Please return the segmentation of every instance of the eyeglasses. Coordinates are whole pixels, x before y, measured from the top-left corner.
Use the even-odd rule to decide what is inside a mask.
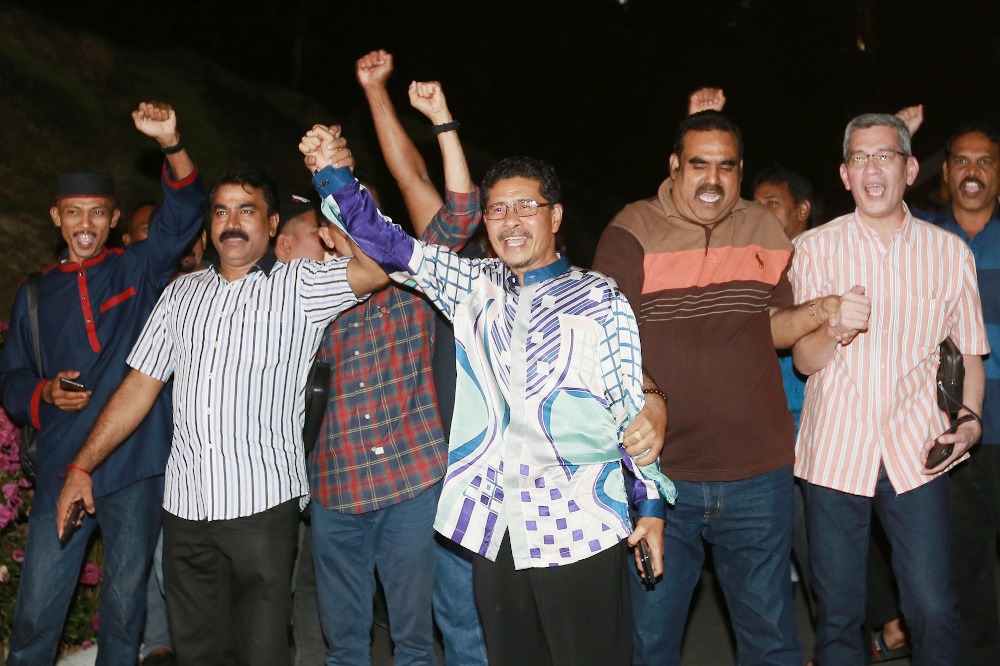
[[[512,210],[520,218],[532,217],[536,215],[539,207],[552,206],[554,202],[540,203],[531,200],[522,200],[510,205],[501,203],[492,204],[486,207],[485,218],[489,220],[501,220],[506,218],[508,210]]]
[[[848,166],[861,167],[868,163],[871,159],[875,165],[879,166],[883,165],[897,156],[907,156],[903,153],[895,150],[885,150],[878,153],[863,155],[859,154],[849,156],[847,163]]]

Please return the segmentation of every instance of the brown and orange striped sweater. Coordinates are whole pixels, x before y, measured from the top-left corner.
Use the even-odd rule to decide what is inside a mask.
[[[772,341],[769,309],[794,305],[788,273],[793,248],[777,218],[763,206],[741,199],[726,218],[709,226],[681,217],[671,199],[672,179],[662,182],[656,197],[626,205],[604,232],[592,268],[614,278],[631,304],[639,323],[645,370],[669,396],[667,433],[660,461],[662,471],[672,479],[692,481],[726,481],[742,479],[783,467],[794,462],[794,423],[785,401],[781,374]]]

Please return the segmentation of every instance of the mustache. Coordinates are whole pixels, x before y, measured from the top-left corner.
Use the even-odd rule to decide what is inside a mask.
[[[706,193],[715,193],[720,195],[720,197],[725,197],[725,192],[722,186],[717,184],[703,184],[697,188],[695,195],[696,197]]]
[[[529,239],[533,237],[529,230],[525,229],[512,229],[510,230],[506,230],[502,232],[498,235],[498,240],[502,241],[511,236],[524,236]]]
[[[230,239],[237,238],[249,242],[249,236],[242,229],[227,229],[220,233],[219,240],[220,242],[224,242]]]
[[[966,184],[971,183],[977,185],[981,190],[985,188],[985,184],[980,180],[974,176],[967,176],[960,184],[960,188],[965,186]]]

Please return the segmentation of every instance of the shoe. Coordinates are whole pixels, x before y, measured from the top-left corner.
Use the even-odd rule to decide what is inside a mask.
[[[867,662],[869,664],[880,663],[899,659],[907,657],[911,655],[911,648],[908,642],[897,648],[893,649],[889,649],[886,644],[884,639],[883,632],[881,630],[871,633],[871,653]]]
[[[151,654],[144,658],[142,662],[141,661],[142,666],[176,666],[177,664],[175,656],[173,652],[168,650]]]

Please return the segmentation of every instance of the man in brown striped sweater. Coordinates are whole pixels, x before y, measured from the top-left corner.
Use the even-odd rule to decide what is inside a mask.
[[[704,560],[704,542],[711,544],[716,573],[725,592],[736,635],[740,664],[801,665],[802,655],[797,638],[788,564],[793,480],[793,421],[787,406],[774,347],[783,348],[838,316],[839,297],[829,296],[796,307],[787,274],[793,248],[776,216],[761,205],[741,199],[742,139],[738,126],[720,112],[706,111],[689,116],[679,126],[670,160],[671,174],[654,197],[625,206],[603,234],[593,268],[614,277],[634,309],[639,322],[647,384],[664,390],[670,402],[660,468],[677,484],[678,500],[666,513],[664,576],[649,590],[631,573],[635,621],[634,664],[680,664],[680,645],[692,593]]]

